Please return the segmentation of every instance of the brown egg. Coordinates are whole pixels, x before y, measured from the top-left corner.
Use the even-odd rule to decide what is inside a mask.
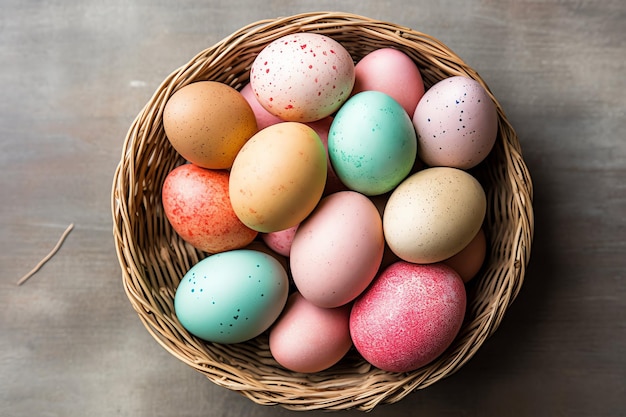
[[[257,132],[257,123],[253,110],[240,92],[223,83],[211,81],[201,81],[184,86],[172,95],[166,104],[163,115],[163,123],[166,135],[174,148],[187,160],[201,167],[215,169],[227,169],[231,167],[236,155],[249,138]]]

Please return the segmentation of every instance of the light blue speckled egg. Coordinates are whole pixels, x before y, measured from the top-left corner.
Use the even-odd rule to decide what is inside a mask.
[[[242,342],[254,338],[267,330],[280,314],[286,303],[288,295],[288,278],[285,269],[275,258],[259,251],[243,249],[237,249],[212,255],[200,261],[187,272],[179,284],[175,296],[175,312],[180,323],[192,334],[207,341],[226,344]]]

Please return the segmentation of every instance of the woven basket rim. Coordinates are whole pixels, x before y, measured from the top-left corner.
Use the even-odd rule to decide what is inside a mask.
[[[532,180],[523,159],[519,140],[498,101],[482,78],[448,47],[433,37],[400,25],[343,12],[309,12],[250,23],[197,54],[165,78],[130,126],[123,144],[121,158],[114,174],[111,198],[114,240],[125,293],[146,329],[163,348],[216,384],[240,393],[258,404],[277,405],[296,410],[323,409],[327,410],[358,409],[368,411],[380,404],[397,402],[413,391],[427,387],[459,370],[496,330],[521,288],[529,260],[534,229]],[[192,336],[178,323],[173,312],[173,298],[176,284],[191,266],[206,256],[179,239],[163,218],[159,194],[165,173],[184,162],[167,144],[162,125],[162,115],[165,102],[176,90],[191,82],[210,79],[226,83],[238,89],[247,83],[251,61],[264,45],[287,33],[313,31],[331,36],[341,43],[358,59],[366,53],[381,46],[391,45],[408,53],[420,67],[427,88],[438,80],[454,75],[466,76],[480,81],[497,105],[499,130],[496,146],[485,162],[473,172],[486,188],[488,206],[485,226],[490,244],[487,264],[468,289],[468,311],[465,322],[453,345],[437,360],[413,372],[396,374],[380,371],[352,352],[339,365],[317,374],[307,375],[290,372],[277,366],[268,351],[266,335],[236,346],[207,343]]]

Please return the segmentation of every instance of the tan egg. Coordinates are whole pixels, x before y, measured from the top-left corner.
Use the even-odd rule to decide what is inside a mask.
[[[453,256],[469,244],[481,228],[486,211],[486,196],[480,183],[471,175],[460,169],[445,167],[426,168],[414,174],[401,183],[393,192],[386,204],[383,219],[383,225],[386,241],[392,251],[399,257],[408,262],[424,264],[438,262]]]
[[[244,97],[237,90],[223,83],[212,81],[201,81],[184,86],[173,94],[167,102],[163,114],[163,124],[167,138],[179,154],[187,160],[201,167],[215,169],[227,169],[231,167],[236,155],[249,138],[257,132],[257,124],[254,112]]]

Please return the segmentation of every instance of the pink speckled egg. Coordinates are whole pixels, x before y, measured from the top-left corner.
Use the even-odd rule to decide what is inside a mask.
[[[484,160],[494,146],[498,128],[496,105],[482,85],[478,81],[462,76],[453,76],[440,81],[431,87],[422,97],[417,106],[413,115],[413,121],[418,137],[419,156],[428,166],[445,166],[463,169],[472,168]]]
[[[350,302],[366,289],[377,273],[382,259],[384,248],[384,239],[381,218],[376,207],[365,195],[352,191],[341,191],[323,198],[310,216],[300,224],[291,247],[290,263],[293,280],[300,293],[311,302],[321,307],[333,308]]]
[[[434,360],[450,346],[460,329],[464,318],[467,300],[464,284],[459,275],[451,268],[442,264],[434,264],[422,265],[399,261],[386,268],[362,295],[356,299],[353,305],[350,318],[350,332],[355,347],[365,360],[380,369],[392,372],[408,372],[426,365]]]
[[[415,108],[426,90],[418,67],[407,54],[399,50],[391,48],[380,48],[369,53],[358,62],[355,67],[355,84],[352,91],[353,95],[363,91],[379,91],[387,94],[397,101],[405,110],[410,117],[414,114]]]
[[[260,130],[266,127],[282,122],[283,120],[269,112],[259,103],[253,91],[250,82],[241,89],[240,93],[246,100],[249,104],[255,116],[257,122],[258,130]]]
[[[347,100],[354,85],[354,62],[350,54],[340,43],[329,37],[314,33],[294,33],[275,40],[262,49],[252,64],[250,72],[250,85],[260,104],[271,113],[286,121],[308,122],[321,119],[332,114]]]
[[[309,302],[296,291],[289,298],[281,315],[270,330],[269,337],[269,345],[270,351],[275,360],[284,367],[293,371],[307,373],[317,372],[329,368],[340,360],[348,352],[352,345],[349,328],[350,305],[334,308],[321,308]]]

